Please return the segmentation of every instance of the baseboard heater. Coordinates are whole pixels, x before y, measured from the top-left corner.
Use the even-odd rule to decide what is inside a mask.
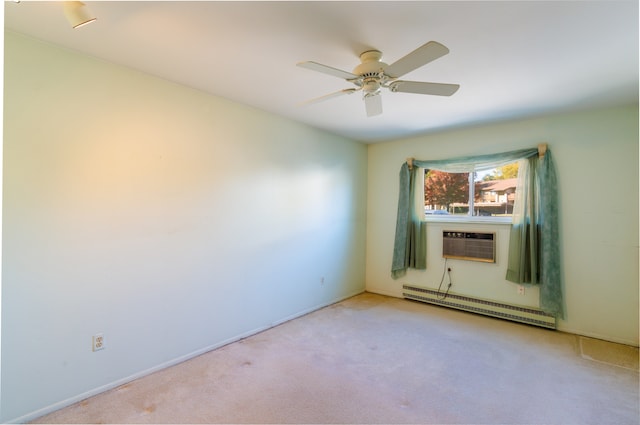
[[[556,321],[555,317],[535,308],[507,304],[494,301],[477,298],[456,294],[449,292],[444,298],[444,294],[435,290],[404,284],[403,287],[403,298],[449,307],[480,314],[551,329],[556,329]]]

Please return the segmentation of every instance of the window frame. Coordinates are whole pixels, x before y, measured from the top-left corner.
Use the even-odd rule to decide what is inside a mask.
[[[422,209],[423,221],[427,222],[458,223],[481,224],[495,224],[497,225],[512,224],[513,220],[513,215],[500,217],[498,216],[484,216],[462,215],[427,214],[424,211],[424,196],[425,198],[424,184],[427,168],[420,167],[422,186],[421,184],[421,189],[416,191],[416,195],[420,197],[421,201],[420,204]],[[472,180],[475,172],[485,170],[478,170],[473,172],[469,172],[469,198],[475,195],[475,184],[472,184]],[[470,202],[469,206],[473,206],[473,202]]]

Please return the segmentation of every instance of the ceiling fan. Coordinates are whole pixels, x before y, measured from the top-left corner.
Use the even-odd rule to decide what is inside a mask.
[[[345,89],[307,101],[303,104],[311,104],[319,102],[335,97],[362,91],[367,116],[371,117],[382,113],[381,89],[386,88],[393,92],[399,92],[432,95],[447,96],[453,95],[460,86],[456,84],[450,84],[397,80],[402,76],[420,67],[449,53],[449,49],[440,43],[434,41],[430,41],[390,65],[380,61],[382,57],[382,52],[375,50],[366,51],[360,54],[361,63],[354,68],[353,72],[348,72],[312,61],[300,62],[298,66],[341,78],[355,85],[357,87]]]

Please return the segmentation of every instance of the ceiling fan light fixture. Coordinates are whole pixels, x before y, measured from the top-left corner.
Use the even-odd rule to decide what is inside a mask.
[[[362,88],[363,91],[368,94],[379,94],[381,85],[379,80],[375,78],[368,78],[363,81]]]
[[[66,17],[69,23],[74,29],[83,26],[96,20],[97,18],[92,15],[85,3],[78,1],[64,1],[63,4],[63,10]]]

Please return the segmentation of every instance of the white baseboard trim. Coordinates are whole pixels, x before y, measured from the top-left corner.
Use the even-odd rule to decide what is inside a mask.
[[[638,341],[629,340],[622,338],[614,337],[597,333],[581,331],[582,330],[576,330],[569,327],[562,326],[561,322],[559,319],[557,329],[558,331],[575,335],[580,336],[597,339],[601,340],[615,343],[622,344],[634,347],[639,347]]]
[[[396,291],[392,291],[382,290],[377,288],[373,288],[367,287],[365,292],[369,292],[375,294],[387,296],[397,298],[403,298],[401,288],[397,293]]]
[[[178,357],[145,370],[136,373],[90,390],[16,418],[5,422],[11,424],[18,423],[26,423],[53,412],[128,383],[164,369],[171,367],[196,357],[229,344],[257,334],[264,331],[289,321],[342,301],[365,292],[366,290],[362,289],[349,294],[295,313],[280,320],[273,322],[269,325],[253,329],[220,342]]]

